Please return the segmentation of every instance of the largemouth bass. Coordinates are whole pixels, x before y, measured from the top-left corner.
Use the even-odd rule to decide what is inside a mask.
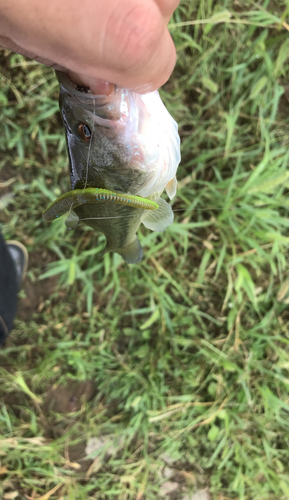
[[[60,108],[65,128],[70,164],[71,192],[62,196],[45,211],[43,217],[49,221],[65,212],[64,207],[69,211],[67,226],[73,229],[81,219],[94,229],[104,233],[107,241],[106,251],[118,252],[128,264],[142,261],[143,251],[136,234],[140,223],[153,230],[162,231],[173,221],[173,213],[169,204],[159,196],[165,188],[170,198],[175,196],[177,184],[175,176],[180,159],[180,142],[177,130],[177,125],[164,106],[157,92],[141,95],[116,87],[110,96],[91,94],[87,87],[79,87],[72,83],[64,73],[56,72],[60,85]],[[108,199],[90,198],[92,187],[112,193]],[[116,202],[122,192],[127,198],[127,204]],[[153,207],[146,200],[155,202]]]

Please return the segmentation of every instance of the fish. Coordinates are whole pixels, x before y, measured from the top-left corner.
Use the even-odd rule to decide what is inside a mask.
[[[43,218],[51,221],[67,212],[68,216],[66,224],[69,229],[75,229],[79,221],[83,221],[92,228],[103,233],[106,238],[106,252],[117,252],[129,264],[142,262],[143,250],[136,234],[141,222],[151,230],[163,232],[173,221],[174,216],[170,205],[161,196],[165,188],[170,200],[175,196],[177,187],[176,173],[180,160],[180,141],[177,124],[165,107],[157,91],[142,95],[116,86],[110,95],[93,95],[88,87],[80,87],[72,82],[66,74],[57,70],[56,74],[60,84],[59,105],[65,129],[70,168],[71,191],[61,196],[43,212]],[[96,192],[101,193],[110,198],[95,197]]]

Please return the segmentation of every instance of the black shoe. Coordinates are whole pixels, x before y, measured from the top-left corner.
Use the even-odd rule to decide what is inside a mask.
[[[28,263],[28,254],[27,250],[23,244],[17,241],[10,240],[6,242],[8,250],[12,258],[13,262],[15,266],[18,287],[19,289],[24,275],[27,269]]]

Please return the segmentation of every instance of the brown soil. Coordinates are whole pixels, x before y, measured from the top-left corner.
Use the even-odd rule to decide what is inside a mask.
[[[80,410],[82,404],[91,400],[94,396],[96,392],[95,384],[91,381],[84,381],[82,382],[74,382],[67,386],[61,385],[56,387],[52,387],[48,390],[46,398],[41,408],[44,418],[49,416],[50,412],[65,413],[75,412]],[[86,439],[74,444],[67,443],[64,452],[65,458],[70,462],[79,464],[78,472],[82,473],[88,470],[93,460],[85,460],[86,454],[85,455]],[[67,430],[66,425],[63,429],[59,428],[54,430],[60,435]],[[51,429],[48,425],[47,432],[48,436],[51,437]]]
[[[84,381],[78,383],[73,382],[68,386],[62,386],[52,387],[48,390],[46,398],[42,408],[45,414],[49,413],[50,411],[62,413],[77,412],[80,408],[82,403],[86,401],[90,401],[95,394],[95,390],[94,385],[92,381]]]
[[[57,277],[54,276],[43,280],[30,281],[28,277],[25,277],[22,283],[21,289],[24,290],[26,297],[19,300],[18,305],[17,318],[28,321],[32,318],[33,313],[39,312],[42,303],[54,293],[57,285]],[[44,272],[48,263],[54,260],[54,256],[50,254],[45,250],[41,251],[34,251],[29,254],[29,262],[28,269],[36,268],[39,274]]]
[[[52,413],[69,413],[79,411],[83,403],[91,401],[96,393],[96,387],[94,381],[84,381],[80,382],[73,382],[68,385],[53,386],[48,388],[46,396],[42,405],[32,402],[23,392],[17,391],[5,394],[2,399],[3,403],[8,407],[10,407],[17,418],[22,418],[25,414],[25,408],[30,407],[34,404],[34,410],[41,420],[45,431],[44,436],[50,441],[59,438],[68,430],[67,426],[67,422],[60,423],[55,421]],[[64,447],[63,454],[67,461],[67,466],[72,468],[78,473],[83,473],[88,470],[92,462],[89,458],[87,461],[85,450],[87,440],[84,439],[74,444],[67,442]],[[69,427],[73,425],[75,420],[71,419]],[[74,464],[78,462],[79,466],[77,470]],[[77,439],[77,435],[70,439]]]

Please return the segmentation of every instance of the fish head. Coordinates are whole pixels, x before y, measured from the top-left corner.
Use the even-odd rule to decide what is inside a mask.
[[[165,187],[170,198],[175,195],[176,187],[175,177],[180,159],[180,141],[176,123],[163,104],[157,91],[143,95],[115,86],[113,92],[109,95],[95,95],[90,93],[88,88],[81,88],[72,83],[66,74],[57,71],[57,76],[60,83],[60,108],[66,131],[66,136],[70,162],[71,189],[80,189],[84,187],[96,187],[147,197],[155,193],[161,193]]]
[[[147,169],[143,168],[145,161],[145,151],[137,136],[132,129],[131,110],[131,96],[129,91],[115,87],[114,91],[110,96],[104,95],[95,95],[81,91],[72,83],[66,75],[58,72],[57,76],[60,82],[60,108],[66,132],[66,137],[70,163],[71,189],[80,189],[84,187],[97,187],[126,193],[137,194],[143,185],[147,184],[154,174]]]

